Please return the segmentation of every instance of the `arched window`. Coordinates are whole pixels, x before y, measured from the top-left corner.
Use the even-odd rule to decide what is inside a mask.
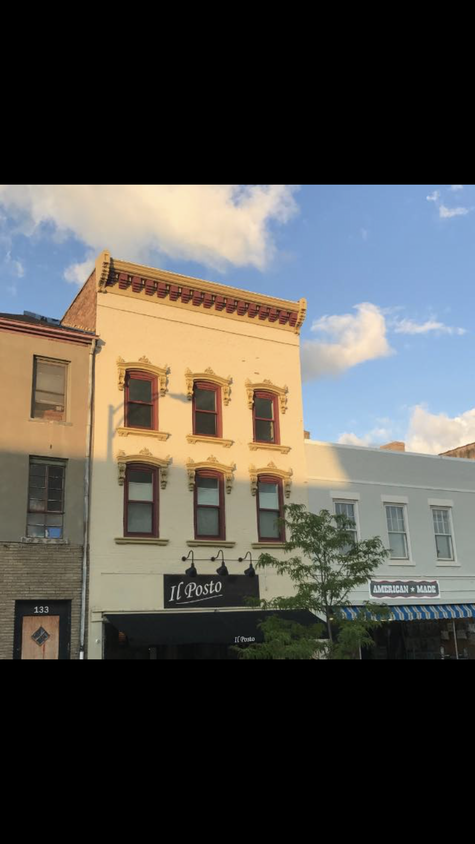
[[[136,370],[128,370],[125,379],[125,426],[129,428],[141,428],[151,430],[158,430],[158,401],[157,378],[149,373]]]
[[[271,475],[259,475],[257,489],[257,505],[258,531],[259,541],[263,542],[268,541],[285,541],[285,530],[283,525],[279,524],[278,519],[284,516],[282,479]]]
[[[126,469],[124,496],[124,536],[158,537],[158,469],[146,464],[130,463]]]
[[[195,539],[225,539],[224,479],[222,474],[213,470],[201,469],[196,471],[194,489],[194,507]]]
[[[277,395],[267,391],[257,390],[254,392],[253,411],[253,436],[254,442],[260,442],[272,444],[280,444],[278,406]]]
[[[193,434],[197,435],[213,437],[222,437],[221,393],[221,387],[211,382],[201,381],[195,381],[193,391]]]

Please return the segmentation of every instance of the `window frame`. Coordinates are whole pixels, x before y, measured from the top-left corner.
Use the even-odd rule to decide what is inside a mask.
[[[260,521],[259,515],[261,511],[266,512],[278,512],[267,508],[260,507],[260,495],[259,484],[276,484],[278,489],[279,509],[279,514],[278,518],[284,518],[283,483],[282,478],[269,474],[259,474],[257,477],[256,504],[257,518],[258,541],[263,543],[282,542],[286,542],[285,533],[285,525],[278,523],[279,532],[279,536],[275,537],[266,537],[261,534]]]
[[[159,538],[159,468],[143,463],[128,463],[126,467],[124,486],[123,537],[140,538]],[[128,507],[129,503],[143,503],[152,504],[152,531],[148,533],[132,531],[128,531]],[[130,471],[143,471],[152,474],[152,501],[142,501],[135,499],[130,500],[129,495],[129,479]]]
[[[261,390],[255,390],[253,394],[252,414],[253,424],[253,441],[264,444],[273,445],[280,445],[280,433],[278,396],[276,394],[269,391]],[[274,440],[263,440],[257,439],[256,430],[256,421],[273,421],[274,425]],[[257,417],[255,406],[255,402],[256,398],[259,398],[272,401],[273,407],[274,418],[271,420],[264,417]]]
[[[194,532],[195,540],[225,541],[226,537],[225,508],[224,487],[224,475],[220,472],[215,470],[202,468],[196,470],[194,488],[194,498],[193,502],[194,512]],[[199,477],[206,478],[216,478],[218,481],[218,490],[219,502],[218,506],[214,505],[198,505],[198,488],[199,490],[198,479]],[[198,534],[198,508],[218,509],[218,517],[219,533],[215,535]]]
[[[66,474],[67,460],[58,460],[36,457],[30,457],[29,464],[27,508],[26,537],[34,539],[64,539],[65,494],[66,482]],[[45,510],[30,510],[29,504],[30,498],[34,497],[31,493],[31,469],[32,465],[46,465],[45,492]],[[52,510],[48,509],[48,505],[49,471],[50,467],[63,468],[61,508]],[[45,532],[42,537],[34,536],[29,536],[29,523],[28,518],[35,515],[42,515],[44,519],[43,525]],[[46,525],[46,518],[49,516],[61,516],[61,536],[57,537],[50,537],[45,534],[48,527],[59,527],[56,525]]]
[[[32,391],[30,413],[30,419],[42,420],[59,424],[65,424],[68,418],[69,390],[69,375],[70,361],[47,357],[42,355],[33,355]],[[64,372],[64,392],[63,397],[64,403],[63,408],[62,419],[48,419],[47,417],[35,415],[35,411],[37,386],[37,369],[38,363],[41,363],[61,367]]]
[[[193,436],[206,436],[215,439],[222,438],[222,410],[221,389],[220,385],[210,382],[202,380],[196,380],[193,384],[192,413],[192,424]],[[216,434],[205,434],[197,432],[196,427],[196,413],[205,413],[216,417]],[[196,389],[205,390],[215,393],[216,411],[211,411],[202,410],[196,408]]]
[[[388,536],[389,552],[390,552],[389,561],[397,561],[410,562],[411,558],[411,549],[409,539],[409,533],[407,513],[407,504],[402,502],[396,502],[386,501],[384,504],[386,520],[386,528]],[[404,531],[389,531],[388,514],[387,507],[393,507],[401,509],[403,514]],[[391,551],[390,534],[403,534],[405,538],[406,555],[402,557],[392,555]]]
[[[432,524],[433,526],[437,562],[446,563],[444,562],[452,563],[456,562],[454,534],[453,521],[451,512],[452,508],[448,506],[431,505]],[[434,511],[443,511],[448,514],[448,518],[450,533],[446,534],[441,534],[436,532],[436,527],[434,519]],[[440,557],[437,547],[437,536],[448,536],[450,540],[450,544],[452,552],[452,557]]]
[[[125,374],[124,395],[124,426],[127,428],[149,431],[158,431],[158,381],[157,377],[148,372],[134,369],[128,369]],[[139,380],[151,383],[151,402],[146,402],[138,401],[130,399],[129,384],[131,378],[134,380]],[[152,407],[151,421],[152,423],[150,427],[136,424],[131,424],[129,420],[129,404],[135,405]]]
[[[355,538],[354,542],[357,543],[360,541],[359,516],[358,511],[358,501],[354,499],[338,497],[333,499],[334,513],[338,516],[337,509],[338,504],[352,505],[353,507],[354,518],[353,519],[355,526],[353,529],[349,529],[349,532],[355,533]]]

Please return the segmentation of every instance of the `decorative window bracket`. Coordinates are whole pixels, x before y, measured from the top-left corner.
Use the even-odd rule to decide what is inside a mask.
[[[224,405],[228,406],[230,399],[230,386],[232,382],[231,376],[224,378],[217,375],[214,372],[211,368],[206,369],[205,372],[198,373],[194,373],[188,368],[185,372],[187,395],[188,400],[191,401],[193,397],[193,387],[195,381],[207,381],[222,387],[223,393],[222,392]]]
[[[258,481],[259,475],[273,475],[283,480],[285,497],[289,499],[292,485],[292,469],[286,470],[278,469],[273,462],[270,462],[267,467],[261,468],[256,468],[252,463],[249,467],[251,486],[251,494],[256,497],[258,486]]]
[[[246,379],[245,383],[248,400],[248,406],[252,411],[254,400],[254,392],[260,390],[270,392],[275,394],[279,397],[280,409],[283,415],[285,414],[287,407],[287,400],[288,388],[286,384],[284,387],[279,387],[271,382],[268,378],[262,382],[256,383],[251,382],[250,379]]]
[[[126,455],[124,451],[119,451],[117,455],[118,469],[118,482],[120,486],[124,486],[127,465],[133,463],[138,463],[154,467],[160,469],[160,484],[162,489],[165,489],[167,485],[169,464],[171,463],[170,455],[163,459],[153,456],[149,450],[144,447],[139,454],[131,455]]]
[[[237,467],[234,463],[229,465],[221,464],[215,456],[210,456],[207,460],[196,462],[191,459],[190,458],[186,464],[188,475],[188,486],[190,491],[193,491],[195,484],[195,479],[196,471],[202,469],[214,470],[223,474],[225,478],[226,490],[228,494],[231,492],[234,478],[234,471]]]
[[[132,370],[145,372],[157,378],[161,397],[165,396],[167,389],[167,376],[169,369],[168,364],[163,367],[154,366],[147,357],[145,356],[134,362],[127,362],[121,357],[117,357],[118,375],[118,389],[124,391],[126,372]]]

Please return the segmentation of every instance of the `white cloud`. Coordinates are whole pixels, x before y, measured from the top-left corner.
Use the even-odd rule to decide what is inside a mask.
[[[445,219],[452,218],[458,216],[462,216],[468,214],[472,209],[464,207],[449,208],[442,204],[439,207],[439,214],[440,218]]]
[[[302,374],[305,382],[327,375],[336,375],[358,364],[371,360],[391,355],[393,351],[386,340],[386,324],[384,315],[376,305],[369,303],[362,303],[355,306],[356,314],[324,316],[312,324],[312,331],[328,337],[331,342],[325,342],[320,339],[304,341],[302,345]]]
[[[464,185],[451,185],[450,190],[452,191],[456,191],[463,190]]]
[[[271,221],[286,223],[298,210],[294,197],[297,186],[283,185],[0,185],[0,201],[7,212],[15,217],[19,231],[27,235],[38,234],[45,223],[54,224],[56,235],[63,233],[74,235],[96,254],[106,247],[119,258],[144,262],[154,249],[170,257],[192,260],[223,270],[230,266],[253,266],[263,270],[276,252],[270,226]],[[79,271],[78,263],[68,269],[68,280],[77,278]]]
[[[394,325],[394,333],[409,334],[413,335],[418,334],[426,334],[430,332],[436,332],[440,334],[449,334],[462,335],[466,333],[466,329],[448,326],[434,319],[430,319],[423,323],[418,323],[409,319],[404,319],[397,321]]]
[[[440,196],[440,192],[437,190],[435,190],[432,194],[426,197],[427,201],[432,201],[436,202],[439,200]]]
[[[384,428],[374,428],[366,434],[360,437],[351,432],[346,432],[341,435],[338,440],[338,443],[359,446],[369,446],[373,445],[378,446],[392,441],[393,435],[390,429]]]
[[[446,413],[434,414],[430,413],[424,406],[418,405],[413,410],[407,435],[407,450],[435,454],[439,454],[443,452],[475,441],[475,408],[469,410],[456,417],[449,417]]]
[[[88,256],[84,262],[76,263],[69,266],[64,273],[65,280],[71,283],[75,283],[81,285],[86,281],[94,268],[95,258],[95,253],[89,251]]]

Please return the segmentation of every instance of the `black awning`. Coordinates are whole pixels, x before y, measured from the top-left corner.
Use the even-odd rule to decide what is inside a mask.
[[[235,644],[245,640],[263,642],[263,635],[257,624],[272,615],[305,625],[315,624],[320,620],[307,610],[293,611],[251,611],[228,612],[219,611],[215,612],[134,614],[118,614],[108,613],[104,618],[120,632],[125,634],[132,645],[151,647],[161,645],[196,644]]]

